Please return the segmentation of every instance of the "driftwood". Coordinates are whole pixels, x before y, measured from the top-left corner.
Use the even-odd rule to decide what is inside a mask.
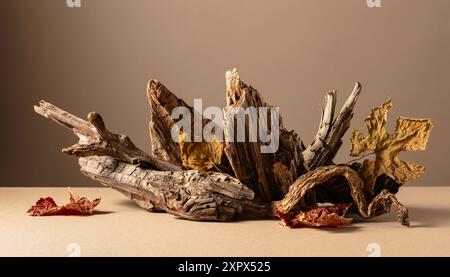
[[[193,170],[173,171],[158,171],[143,169],[138,166],[118,161],[110,157],[95,157],[80,158],[79,162],[82,172],[91,178],[122,193],[129,198],[133,200],[141,207],[151,211],[170,213],[190,220],[211,220],[228,221],[244,211],[256,214],[267,215],[268,211],[265,206],[252,202],[254,194],[250,189],[242,185],[237,179],[217,172],[201,173]]]
[[[279,122],[279,149],[274,153],[261,153],[260,147],[263,143],[261,141],[253,142],[237,142],[234,138],[230,143],[225,136],[225,152],[232,167],[236,177],[249,187],[260,197],[263,202],[267,202],[280,199],[286,194],[291,184],[302,174],[306,171],[303,164],[303,158],[302,153],[304,149],[298,135],[293,131],[289,131],[283,127],[282,119],[280,115]],[[245,109],[249,107],[271,107],[266,103],[257,90],[241,81],[238,73],[235,68],[226,72],[227,102],[227,107],[223,109],[225,115],[230,114],[224,118],[224,128],[225,132],[237,133],[236,129],[237,125],[236,123],[239,109]],[[246,132],[249,128],[248,119],[245,123]],[[265,127],[270,130],[270,126]]]
[[[171,115],[173,109],[180,106],[187,107],[192,111],[192,108],[187,105],[183,100],[178,98],[172,93],[162,84],[156,80],[149,80],[147,88],[147,94],[152,113],[150,122],[149,123],[149,130],[151,149],[151,155],[159,159],[175,164],[182,165],[179,147],[171,138],[171,128],[175,123]]]
[[[280,147],[274,154],[264,154],[260,152],[261,142],[226,142],[225,152],[237,178],[241,180],[244,184],[252,188],[259,197],[265,202],[282,199],[287,192],[291,184],[300,176],[307,171],[322,166],[332,164],[334,158],[342,143],[342,138],[349,127],[353,114],[353,110],[361,90],[361,86],[358,82],[337,117],[334,118],[336,99],[336,90],[327,94],[317,135],[311,144],[305,149],[298,135],[293,131],[288,131],[284,126],[280,115]],[[250,107],[270,107],[261,96],[257,90],[241,81],[237,71],[233,69],[226,73],[227,95],[227,106],[224,110],[225,114],[235,114],[238,109]],[[230,128],[235,128],[236,117],[229,118],[225,117],[224,127],[226,132]],[[310,202],[311,194],[305,198],[306,204]],[[250,128],[247,123],[246,129]]]
[[[334,158],[342,143],[342,138],[350,126],[350,122],[353,116],[353,110],[361,90],[361,85],[357,81],[352,92],[343,106],[338,116],[334,118],[335,109],[337,94],[336,90],[331,91],[326,95],[324,108],[322,110],[322,115],[318,131],[314,140],[303,152],[304,164],[307,169],[311,170],[317,167],[332,164]]]
[[[147,154],[143,151],[137,148],[132,142],[128,136],[120,134],[114,134],[107,130],[101,116],[95,112],[88,113],[88,122],[77,117],[51,104],[44,101],[40,101],[39,106],[35,106],[35,111],[39,114],[56,122],[61,125],[70,129],[79,137],[79,142],[71,147],[65,148],[62,151],[67,154],[83,157],[98,155],[99,156],[107,155],[132,164],[139,164],[160,170],[182,170],[179,166],[157,159]]]
[[[35,111],[39,114],[52,120],[72,130],[80,139],[79,143],[63,150],[64,153],[81,157],[79,161],[81,171],[91,178],[105,185],[121,192],[134,201],[140,206],[152,211],[164,211],[184,218],[196,220],[213,220],[226,221],[244,211],[259,215],[265,215],[269,212],[264,205],[251,201],[254,197],[254,193],[234,177],[221,173],[203,173],[196,171],[181,170],[179,166],[163,161],[146,154],[135,146],[127,136],[114,134],[107,130],[99,114],[90,112],[88,116],[89,122],[81,119],[46,102],[41,101],[39,106],[35,106]]]
[[[106,128],[101,116],[95,112],[89,113],[87,122],[49,103],[42,101],[34,108],[37,113],[70,129],[80,138],[78,143],[62,150],[67,154],[79,156],[79,163],[84,174],[104,185],[119,191],[142,207],[150,211],[169,213],[192,220],[210,220],[227,221],[244,212],[262,216],[273,216],[274,211],[288,213],[316,208],[321,203],[354,203],[354,211],[366,219],[389,211],[393,204],[399,209],[399,221],[404,225],[409,225],[407,209],[394,197],[399,185],[386,175],[378,179],[375,188],[375,196],[363,194],[363,182],[355,170],[359,165],[334,165],[332,160],[342,143],[342,138],[349,127],[361,86],[357,83],[338,116],[334,117],[336,98],[336,91],[327,94],[317,135],[313,141],[306,149],[296,133],[285,128],[280,116],[279,121],[279,149],[273,153],[260,153],[260,147],[264,142],[238,142],[225,140],[225,154],[216,172],[203,172],[183,169],[178,143],[172,140],[171,129],[176,121],[170,116],[175,107],[187,107],[192,118],[195,112],[188,104],[171,92],[158,81],[151,80],[148,85],[147,95],[152,109],[152,118],[149,125],[152,152],[147,154],[133,144],[128,136],[112,133]],[[252,107],[269,107],[257,90],[241,81],[238,72],[234,69],[226,72],[227,96],[227,105],[224,109],[224,114],[233,113],[236,109]],[[235,128],[234,117],[225,116],[224,124],[216,130],[225,131]],[[208,123],[210,119],[200,118],[203,124]],[[265,127],[270,130],[270,122]]]
[[[180,149],[178,143],[171,138],[171,130],[176,122],[172,117],[172,113],[175,108],[180,107],[186,108],[190,111],[191,123],[188,130],[182,130],[191,134],[191,140],[194,141],[194,128],[195,116],[199,117],[203,127],[212,120],[205,118],[196,111],[183,100],[179,98],[168,89],[160,82],[156,80],[149,80],[147,88],[147,96],[152,112],[149,124],[149,131],[151,147],[151,155],[155,158],[181,166],[182,164]],[[219,172],[227,173],[227,174],[235,176],[227,159],[224,155],[222,161],[217,167]],[[215,126],[215,131],[223,132],[223,128],[220,126]]]

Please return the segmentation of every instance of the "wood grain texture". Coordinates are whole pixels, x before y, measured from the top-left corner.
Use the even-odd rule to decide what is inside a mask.
[[[330,91],[326,96],[318,131],[312,143],[303,151],[303,155],[305,167],[311,170],[317,167],[332,164],[334,158],[342,143],[342,138],[350,126],[351,119],[353,118],[353,110],[361,90],[361,85],[357,82],[354,87],[352,92],[343,106],[338,116],[334,119],[335,108],[337,95],[337,91]]]
[[[187,130],[182,131],[189,134],[192,142],[195,135],[194,128],[195,116],[201,119],[201,128],[212,121],[207,119],[182,99],[178,97],[160,82],[156,80],[149,80],[147,88],[147,96],[152,112],[149,124],[149,131],[151,147],[151,155],[161,160],[181,166],[182,162],[179,145],[177,141],[172,138],[171,131],[176,122],[172,115],[173,110],[180,107],[188,109],[191,123]],[[230,175],[234,175],[228,160],[224,154],[219,165],[214,170],[225,173]],[[215,125],[214,131],[223,132],[222,126]]]
[[[289,131],[284,128],[281,115],[279,121],[280,133],[279,137],[280,141],[278,150],[273,153],[261,153],[261,141],[252,142],[248,140],[245,142],[237,142],[236,139],[227,140],[227,136],[225,136],[225,152],[232,167],[236,177],[246,185],[250,187],[263,202],[267,202],[280,199],[287,193],[289,187],[300,175],[306,171],[303,165],[303,158],[302,153],[304,149],[298,135],[293,131]],[[229,132],[233,134],[237,134],[236,125],[239,110],[253,107],[257,109],[263,107],[269,108],[271,107],[262,97],[257,90],[241,81],[239,74],[236,69],[232,69],[226,72],[227,100],[227,106],[224,110],[224,127],[225,133]],[[246,133],[249,133],[249,121],[246,119],[245,124]],[[264,126],[270,131],[272,126]]]
[[[179,107],[187,107],[193,114],[193,109],[185,102],[167,89],[163,84],[156,80],[149,80],[147,88],[147,95],[151,110],[151,119],[149,123],[149,131],[151,147],[151,154],[155,157],[181,166],[181,157],[178,143],[172,140],[171,133],[171,129],[175,123],[171,115],[174,108]]]
[[[93,156],[79,159],[81,170],[84,174],[106,186],[110,187],[122,193],[127,197],[133,200],[141,207],[150,211],[170,213],[186,219],[197,220],[206,220],[227,221],[244,212],[260,215],[266,215],[270,214],[269,208],[252,201],[254,197],[254,193],[237,179],[227,175],[215,172],[202,173],[194,170],[173,171],[158,171],[140,168],[139,166],[128,164],[107,156],[101,157]]]

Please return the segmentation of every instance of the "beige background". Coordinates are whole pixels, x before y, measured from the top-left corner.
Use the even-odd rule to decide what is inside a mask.
[[[2,94],[0,186],[58,186],[95,185],[79,173],[76,159],[60,153],[60,149],[76,141],[72,134],[34,114],[31,106],[42,98],[81,116],[95,110],[101,113],[112,130],[129,134],[138,146],[148,149],[147,123],[150,114],[145,95],[146,82],[151,78],[158,78],[179,96],[192,103],[194,97],[204,98],[204,105],[224,105],[224,71],[233,66],[240,70],[242,79],[259,89],[269,102],[280,107],[287,126],[296,130],[307,145],[315,134],[319,118],[319,106],[326,91],[333,88],[338,90],[341,104],[357,79],[364,85],[352,126],[364,130],[362,120],[373,106],[380,104],[390,95],[395,105],[390,117],[390,128],[398,115],[433,118],[435,124],[427,152],[403,154],[403,158],[421,163],[427,167],[426,175],[410,184],[429,185],[448,185],[449,130],[450,56],[450,0],[382,0],[382,8],[368,8],[365,0],[316,0],[270,1],[250,0],[206,1],[82,0],[82,8],[67,9],[64,0],[2,0],[0,5],[1,55],[0,89]],[[349,160],[348,135],[336,161],[343,162]]]

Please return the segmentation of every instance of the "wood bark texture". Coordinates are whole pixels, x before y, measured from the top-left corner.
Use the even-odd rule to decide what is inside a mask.
[[[234,134],[230,141],[225,135],[225,142],[226,146],[224,150],[233,169],[235,176],[254,191],[257,196],[264,202],[268,202],[281,199],[288,190],[290,185],[302,174],[306,171],[303,164],[303,158],[302,153],[304,149],[298,135],[293,131],[289,131],[284,128],[281,116],[279,118],[279,149],[274,153],[261,153],[261,147],[264,143],[259,140],[255,142],[250,142],[247,137],[246,142],[238,142],[236,137],[238,122],[242,116],[239,112],[246,108],[253,107],[257,109],[263,107],[270,108],[271,106],[267,104],[257,90],[241,81],[239,74],[236,69],[232,69],[226,72],[226,84],[227,90],[226,94],[227,102],[227,106],[224,110],[224,127],[225,133]],[[247,134],[250,127],[249,120],[245,120],[245,130]],[[270,125],[266,125],[267,130],[272,131]],[[266,118],[271,118],[269,114]],[[258,128],[262,128],[259,124]]]
[[[151,155],[161,160],[181,166],[182,162],[179,145],[172,137],[171,131],[176,123],[175,119],[172,117],[172,113],[175,108],[183,107],[188,109],[191,123],[187,130],[182,131],[189,134],[192,142],[195,139],[194,124],[201,124],[200,129],[212,121],[205,118],[197,111],[182,99],[178,97],[168,89],[160,82],[156,80],[149,80],[147,88],[147,96],[152,112],[149,124],[149,130],[151,146]],[[222,156],[222,162],[217,166],[218,171],[232,175],[234,174],[226,156]],[[223,128],[215,123],[214,128],[214,132],[223,132]],[[204,141],[201,137],[199,141]]]
[[[181,166],[181,158],[179,146],[171,137],[171,130],[175,123],[174,119],[172,117],[172,110],[178,107],[187,107],[193,114],[193,108],[191,107],[185,102],[167,89],[163,84],[156,80],[149,80],[147,88],[147,95],[149,103],[151,107],[151,119],[149,123],[149,130],[151,146],[151,155],[158,158]]]
[[[228,175],[215,172],[202,173],[194,170],[172,171],[158,171],[147,169],[143,169],[138,166],[122,162],[107,156],[101,157],[93,156],[78,159],[82,172],[91,178],[122,193],[127,197],[133,200],[141,207],[150,211],[165,212],[184,218],[194,220],[207,220],[228,221],[243,212],[262,215],[266,215],[270,213],[266,206],[253,202],[254,193],[236,179]]]

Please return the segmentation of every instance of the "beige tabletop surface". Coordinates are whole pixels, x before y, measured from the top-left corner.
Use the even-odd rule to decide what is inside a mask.
[[[450,256],[450,187],[410,187],[404,186],[398,194],[399,200],[407,206],[410,213],[411,227],[404,227],[397,223],[395,209],[390,213],[369,221],[356,220],[354,224],[336,229],[291,229],[282,226],[277,219],[255,220],[240,219],[228,223],[212,222],[198,222],[179,219],[169,214],[148,212],[140,208],[121,194],[107,188],[72,188],[75,192],[91,199],[100,196],[102,200],[94,216],[65,216],[33,217],[26,215],[26,210],[41,197],[52,196],[58,204],[64,204],[68,199],[67,188],[0,188],[0,256],[231,256],[235,257],[290,256]]]

